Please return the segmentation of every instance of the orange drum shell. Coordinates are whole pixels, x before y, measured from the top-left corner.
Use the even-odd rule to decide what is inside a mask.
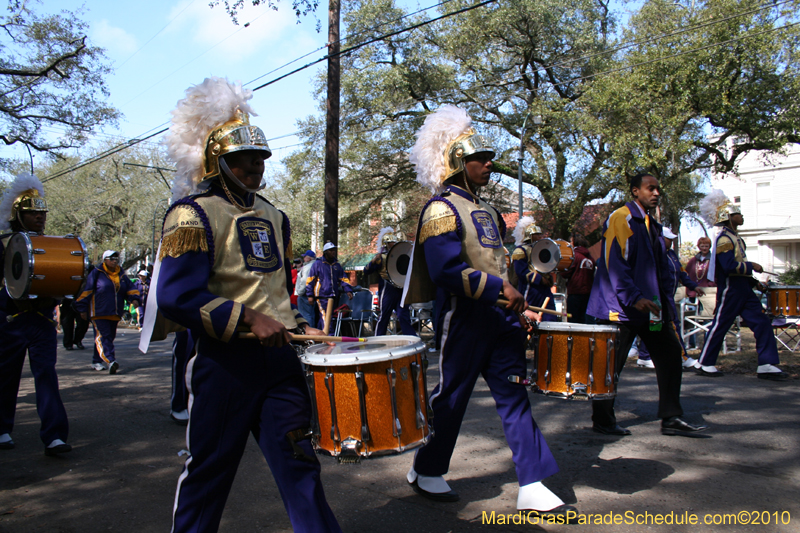
[[[615,348],[616,334],[609,332],[590,332],[540,331],[538,346],[538,357],[536,357],[538,373],[532,386],[534,391],[542,394],[574,399],[598,399],[613,398],[616,394],[616,381],[614,376],[616,352]],[[571,381],[573,385],[579,382],[587,386],[586,391],[587,396],[576,395],[574,390],[567,385],[566,378],[568,363],[568,338],[571,334],[573,339],[571,373]],[[590,385],[589,376],[590,340],[595,339],[595,347],[592,367],[594,382]],[[548,366],[548,336],[552,336],[552,356],[549,383],[546,377]],[[611,341],[609,362],[607,367],[608,343],[609,339]],[[606,385],[606,376],[611,375],[611,383]]]
[[[85,279],[85,251],[79,238],[72,236],[60,236],[32,235],[28,234],[33,250],[44,250],[46,253],[33,253],[33,272],[35,276],[44,275],[44,279],[31,279],[29,289],[22,297],[30,296],[60,298],[67,296],[77,296]],[[81,252],[81,255],[72,255],[73,251]],[[81,279],[72,279],[73,275]],[[28,257],[23,258],[27,261]]]
[[[767,298],[767,306],[769,313],[775,316],[791,316],[793,317],[800,316],[800,286],[771,286],[768,291]]]
[[[557,271],[565,272],[569,269],[573,262],[574,252],[572,248],[568,242],[561,240],[553,240],[559,245],[561,256],[561,258],[556,267]]]
[[[341,442],[350,438],[361,442],[361,415],[359,394],[354,373],[359,370],[364,373],[367,420],[371,439],[362,443],[361,456],[399,453],[424,444],[430,435],[425,398],[425,381],[422,369],[418,378],[419,402],[425,421],[422,428],[417,428],[416,408],[411,363],[416,362],[423,370],[421,354],[415,354],[406,357],[360,365],[344,366],[308,366],[306,370],[314,373],[314,390],[320,434],[315,439],[315,447],[336,456],[342,452]],[[394,437],[390,388],[386,370],[392,367],[396,373],[396,383],[395,387],[398,416],[401,426],[400,437]],[[333,374],[336,412],[340,441],[335,443],[331,436],[332,412],[328,389],[325,384],[326,372]]]

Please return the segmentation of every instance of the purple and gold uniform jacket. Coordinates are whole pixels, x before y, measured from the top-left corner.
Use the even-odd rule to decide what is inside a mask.
[[[682,265],[678,256],[672,248],[667,251],[667,258],[669,266],[669,270],[670,274],[669,279],[669,285],[665,287],[665,291],[673,297],[677,291],[679,285],[683,285],[692,291],[698,287],[698,284],[690,278],[688,274]]]
[[[243,213],[228,200],[221,188],[214,184],[207,192],[181,199],[174,203],[165,217],[160,258],[162,262],[156,288],[159,308],[165,317],[185,327],[224,342],[238,337],[245,306],[281,322],[289,330],[307,322],[290,303],[290,292],[295,289],[291,281],[291,245],[289,221],[285,214],[258,195],[249,194],[239,202],[253,207]]]
[[[652,301],[657,294],[662,304],[662,321],[667,322],[672,320],[666,302],[673,297],[665,291],[671,285],[664,241],[661,236],[662,226],[649,216],[643,218],[641,208],[634,202],[629,202],[624,206],[614,211],[604,223],[601,255],[599,259],[587,310],[588,314],[598,319],[630,323],[640,325],[649,322],[649,313],[639,312],[633,307],[637,301],[644,298]]]
[[[435,309],[437,319],[441,319],[443,310],[449,305],[448,300],[453,295],[479,301],[491,306],[498,301],[507,274],[505,253],[502,243],[505,233],[505,224],[497,210],[470,192],[450,184],[441,194],[431,198],[422,211],[418,228],[413,260],[412,272],[405,304],[436,300]],[[491,312],[505,313],[504,308],[492,307]],[[511,322],[519,320],[511,312],[508,317]]]
[[[339,285],[346,293],[352,293],[352,288],[349,282],[349,277],[346,276],[341,264],[336,261],[332,263],[327,262],[323,256],[316,259],[311,268],[307,279],[306,292],[306,297],[327,298],[332,298],[337,297],[340,292]]]
[[[87,312],[90,319],[97,318],[115,321],[119,321],[124,312],[125,302],[130,303],[136,300],[142,302],[139,290],[120,268],[113,277],[105,270],[102,265],[92,270],[87,277],[84,290],[75,301],[74,307],[80,313]]]
[[[747,277],[752,279],[753,268],[752,267],[752,262],[747,261],[746,252],[746,246],[743,240],[735,233],[726,227],[722,226],[716,239],[715,274],[715,281],[718,286],[723,287],[728,277]]]

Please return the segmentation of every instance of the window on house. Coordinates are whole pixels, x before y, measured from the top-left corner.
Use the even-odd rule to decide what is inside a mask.
[[[770,203],[772,198],[771,187],[769,182],[764,183],[758,183],[756,191],[757,203],[760,204]]]

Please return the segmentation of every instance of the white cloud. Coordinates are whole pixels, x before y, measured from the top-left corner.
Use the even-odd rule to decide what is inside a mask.
[[[271,62],[265,55],[271,49],[285,45],[285,40],[298,40],[297,30],[306,25],[297,26],[295,16],[289,2],[282,3],[276,12],[265,5],[253,6],[248,2],[237,16],[240,25],[234,24],[222,5],[210,8],[207,2],[201,1],[184,0],[175,5],[166,18],[170,20],[178,15],[166,31],[181,34],[182,38],[193,42],[197,55],[209,50],[203,57],[204,61],[236,63],[257,58],[262,66]]]
[[[123,60],[136,51],[138,47],[136,38],[121,28],[113,26],[106,20],[104,19],[92,26],[91,36],[93,41],[96,45],[106,49],[110,57]]]

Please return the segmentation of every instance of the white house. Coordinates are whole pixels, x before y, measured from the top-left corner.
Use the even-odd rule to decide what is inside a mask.
[[[736,174],[712,174],[712,186],[723,190],[730,199],[739,206],[744,218],[744,224],[739,229],[739,233],[746,243],[748,259],[760,263],[766,271],[781,273],[789,263],[800,264],[800,146],[790,145],[786,155],[760,152],[752,152],[740,158]]]

